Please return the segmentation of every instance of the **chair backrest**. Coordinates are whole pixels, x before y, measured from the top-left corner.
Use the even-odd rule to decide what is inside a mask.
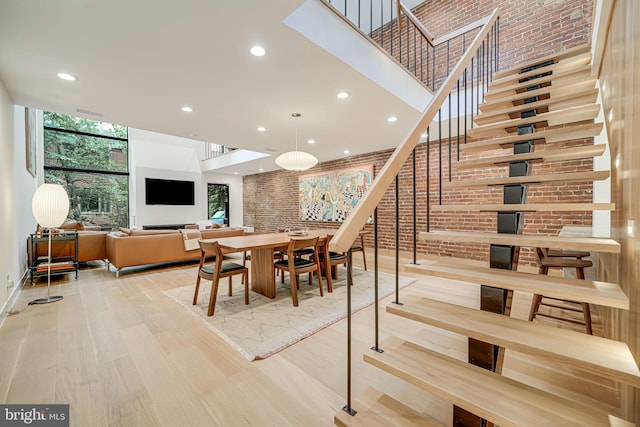
[[[217,241],[205,241],[201,239],[197,239],[199,244],[201,252],[200,263],[201,268],[204,264],[205,260],[207,256],[212,257],[210,256],[215,256],[217,261],[222,259],[222,254],[221,250]]]
[[[288,247],[288,252],[293,253],[294,249],[306,248],[310,247],[317,248],[319,237],[312,238],[301,239],[297,238],[291,238]]]

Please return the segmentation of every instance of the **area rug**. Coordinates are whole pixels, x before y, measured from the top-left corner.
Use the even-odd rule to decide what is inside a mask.
[[[234,292],[232,298],[227,295],[227,279],[221,280],[214,316],[206,317],[211,282],[203,281],[200,288],[197,305],[192,305],[195,283],[163,291],[168,296],[207,324],[210,329],[239,351],[249,360],[264,359],[332,324],[346,317],[346,273],[342,270],[340,280],[333,282],[333,293],[326,292],[326,281],[323,280],[324,297],[320,296],[317,281],[314,276],[313,285],[309,285],[307,273],[301,276],[300,290],[298,291],[299,307],[293,307],[287,277],[283,285],[278,278],[276,299],[270,299],[254,292],[250,292],[250,304],[245,306],[243,288],[238,278],[234,278]],[[374,303],[374,272],[354,268],[353,272],[352,303],[352,312],[360,310]],[[379,297],[383,298],[395,292],[395,276],[379,272]],[[398,287],[402,288],[414,283],[414,279],[400,276]]]

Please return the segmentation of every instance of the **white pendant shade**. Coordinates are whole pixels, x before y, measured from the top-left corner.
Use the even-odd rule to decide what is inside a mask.
[[[288,170],[295,171],[302,171],[310,168],[314,166],[318,163],[318,159],[314,156],[308,153],[299,151],[290,151],[292,152],[287,152],[279,156],[275,159],[276,164],[281,167]]]
[[[34,194],[32,201],[32,211],[35,218],[39,225],[46,228],[58,227],[63,224],[67,217],[69,210],[69,199],[66,191],[61,185],[55,184],[49,184],[45,183],[40,186]]]
[[[297,123],[302,114],[299,113],[292,113],[292,117],[296,118],[295,145],[295,151],[288,152],[284,153],[276,158],[275,161],[277,165],[287,170],[294,171],[304,171],[314,166],[318,163],[318,159],[311,154],[304,152],[298,151],[298,130]]]

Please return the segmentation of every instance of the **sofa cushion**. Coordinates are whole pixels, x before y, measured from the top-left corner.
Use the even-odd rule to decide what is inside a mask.
[[[84,230],[84,226],[82,222],[76,221],[67,221],[57,228],[60,228],[58,229],[73,230]]]
[[[148,235],[169,234],[179,234],[180,232],[179,230],[159,229],[157,230],[131,230],[130,232],[130,236],[141,236]]]

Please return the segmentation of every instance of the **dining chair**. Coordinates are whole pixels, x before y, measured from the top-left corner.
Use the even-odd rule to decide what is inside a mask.
[[[297,291],[299,287],[299,275],[303,273],[309,273],[309,283],[312,284],[312,273],[316,272],[318,279],[320,293],[321,297],[323,294],[320,264],[317,262],[318,258],[318,247],[319,237],[300,239],[291,238],[288,245],[286,255],[286,259],[274,262],[274,281],[275,279],[275,273],[279,270],[288,272],[290,276],[290,285],[292,298],[294,307],[298,307],[298,296]],[[302,248],[312,248],[314,260],[297,257],[295,251]]]
[[[565,300],[549,297],[539,294],[534,294],[530,310],[529,321],[533,321],[536,316],[540,316],[552,318],[556,320],[573,323],[584,324],[587,334],[593,335],[592,322],[589,303],[583,302]],[[580,251],[569,251],[555,250],[544,248],[536,248],[536,262],[539,267],[538,273],[544,275],[548,274],[549,268],[576,268],[576,278],[585,280],[584,268],[591,267],[593,263],[589,260],[583,259],[589,256],[590,252]],[[583,313],[584,322],[579,322],[575,320],[561,317],[552,314],[540,313],[539,310],[541,305],[568,311]],[[565,303],[565,305],[543,302],[543,298],[559,301]],[[574,307],[579,304],[580,308]]]
[[[320,264],[324,267],[325,272],[325,276],[327,279],[327,286],[328,292],[333,292],[332,281],[335,271],[335,279],[338,280],[338,272],[336,267],[341,264],[346,266],[347,262],[347,257],[346,253],[333,252],[329,250],[329,243],[333,236],[328,234],[322,249],[319,253]]]
[[[193,306],[197,304],[197,298],[201,279],[209,280],[212,282],[211,293],[208,307],[207,316],[212,316],[214,312],[217,295],[219,280],[225,277],[229,277],[228,291],[228,295],[232,297],[232,276],[237,275],[242,275],[242,283],[244,284],[245,304],[249,304],[248,275],[248,270],[245,266],[229,261],[223,261],[223,254],[217,241],[203,241],[199,238],[198,242],[201,250],[201,254],[193,302]],[[206,258],[215,256],[215,262],[206,264]]]

